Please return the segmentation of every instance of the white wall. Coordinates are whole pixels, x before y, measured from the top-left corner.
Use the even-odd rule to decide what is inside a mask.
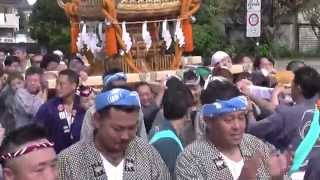
[[[18,30],[19,30],[19,17],[14,14],[8,14],[0,13],[0,28],[12,28]]]

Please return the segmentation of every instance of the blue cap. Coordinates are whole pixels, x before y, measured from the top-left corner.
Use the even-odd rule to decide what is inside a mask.
[[[135,106],[141,108],[140,101],[137,91],[131,91],[124,89],[116,88],[109,91],[104,92],[97,95],[95,101],[95,107],[97,111],[99,111],[107,107],[112,106]]]

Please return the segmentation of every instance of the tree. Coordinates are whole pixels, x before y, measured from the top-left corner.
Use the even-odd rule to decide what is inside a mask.
[[[261,17],[262,21],[261,26],[261,36],[260,41],[264,43],[272,43],[276,36],[278,31],[283,23],[288,23],[295,24],[296,16],[299,10],[302,6],[304,2],[306,2],[309,0],[271,0],[265,1],[267,0],[261,0]],[[246,22],[245,23],[246,9],[246,0],[240,0],[238,5],[234,7],[233,13],[230,14],[233,24],[240,24],[245,26]]]
[[[227,48],[228,43],[225,31],[224,21],[224,17],[227,12],[231,11],[231,9],[237,1],[231,0],[223,0],[225,1],[217,0],[203,0],[201,8],[197,14],[196,17],[197,20],[195,25],[193,26],[195,46],[195,50],[194,53],[200,55],[207,61],[211,58],[210,57],[215,51],[220,50]]]
[[[194,37],[196,44],[196,52],[205,57],[207,57],[215,51],[219,49],[226,49],[236,54],[240,53],[255,54],[256,51],[262,52],[263,55],[273,55],[277,48],[275,48],[274,41],[279,35],[279,30],[283,23],[297,24],[296,16],[301,9],[305,7],[303,6],[311,1],[319,1],[317,0],[261,0],[262,6],[261,12],[262,20],[262,33],[259,39],[261,45],[258,49],[256,46],[256,38],[247,38],[244,36],[246,23],[246,0],[204,0],[202,8],[197,16],[198,21],[194,28],[195,33]],[[243,37],[241,41],[231,42],[229,36],[230,38],[229,30],[233,30],[238,28],[243,30]],[[206,27],[208,26],[212,26],[214,28]]]
[[[31,35],[32,38],[38,40],[39,44],[43,45],[49,49],[49,50],[58,49],[62,50],[64,52],[69,52],[69,43],[70,39],[69,32],[69,22],[63,10],[57,4],[56,0],[38,0],[34,6],[32,13],[30,17]]]

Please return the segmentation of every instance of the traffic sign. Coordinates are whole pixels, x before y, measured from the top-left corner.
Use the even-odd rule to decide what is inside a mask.
[[[247,14],[246,19],[247,17],[246,24],[246,36],[249,37],[260,37],[261,33],[261,0],[247,0]]]
[[[254,26],[258,25],[260,21],[260,17],[259,17],[258,13],[250,13],[248,19],[248,24],[249,22],[250,26]]]
[[[261,33],[261,15],[260,11],[255,11],[257,12],[247,12],[247,21],[246,36],[249,37],[260,37]]]

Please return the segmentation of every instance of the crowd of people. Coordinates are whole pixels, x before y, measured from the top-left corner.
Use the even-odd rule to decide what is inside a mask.
[[[244,180],[261,179],[295,179],[315,180],[320,178],[320,155],[317,132],[320,103],[318,103],[320,74],[315,69],[300,61],[293,61],[288,64],[285,71],[275,69],[275,61],[268,57],[257,57],[243,56],[231,57],[223,51],[214,52],[210,66],[191,66],[185,68],[182,76],[169,76],[158,82],[140,82],[132,85],[127,82],[127,75],[119,69],[110,69],[102,75],[103,86],[100,90],[81,85],[87,75],[87,68],[81,57],[72,57],[67,61],[60,53],[36,54],[29,57],[25,49],[18,46],[10,54],[0,49],[0,136],[1,144],[0,153],[2,169],[2,180],[87,180],[95,179],[108,180],[153,179],[164,180],[175,179],[179,180],[204,179]],[[53,94],[48,87],[49,79],[56,79],[56,88]],[[235,65],[241,65],[243,72],[234,73],[230,70]],[[296,151],[306,143],[309,147],[304,150],[304,157]]]

